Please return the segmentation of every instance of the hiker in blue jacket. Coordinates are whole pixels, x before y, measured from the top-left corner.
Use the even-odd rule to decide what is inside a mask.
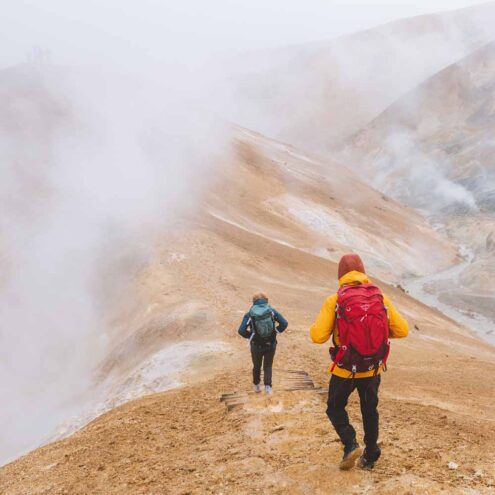
[[[286,330],[288,323],[286,319],[278,312],[268,304],[268,297],[262,293],[257,293],[252,298],[253,304],[249,312],[245,314],[238,331],[239,334],[250,341],[251,354],[253,365],[253,378],[254,390],[257,394],[261,391],[260,384],[261,367],[263,364],[264,376],[265,394],[272,394],[272,367],[277,343],[276,336]]]

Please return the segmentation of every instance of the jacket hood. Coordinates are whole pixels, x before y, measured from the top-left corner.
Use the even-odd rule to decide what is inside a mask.
[[[263,305],[267,305],[268,303],[269,302],[265,299],[256,299],[258,300],[254,301],[253,305],[261,306]]]
[[[347,273],[339,279],[339,286],[354,284],[361,283],[369,283],[369,280],[366,274],[358,271],[353,270]]]
[[[341,257],[338,266],[338,278],[341,279],[345,275],[350,272],[355,271],[365,273],[365,269],[362,260],[358,254],[352,253],[351,254],[347,254]]]

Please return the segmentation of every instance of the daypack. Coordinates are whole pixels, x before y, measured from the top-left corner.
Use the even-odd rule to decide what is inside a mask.
[[[257,304],[253,305],[249,311],[249,315],[251,319],[252,328],[255,335],[261,340],[265,342],[272,342],[275,334],[275,319],[272,307],[267,303],[261,305]]]
[[[332,371],[336,365],[349,371],[352,378],[357,372],[374,371],[375,375],[381,366],[385,366],[390,349],[389,336],[389,326],[388,317],[382,294],[379,288],[372,284],[345,285],[340,288],[337,295],[336,320],[340,342],[340,346],[334,351]]]

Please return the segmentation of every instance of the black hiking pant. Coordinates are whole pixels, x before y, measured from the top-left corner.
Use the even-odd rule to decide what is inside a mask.
[[[378,402],[378,390],[381,379],[380,375],[372,377],[366,378],[347,379],[332,375],[330,380],[327,407],[327,415],[345,447],[351,444],[356,440],[356,431],[350,423],[348,415],[345,409],[350,395],[357,387],[359,395],[364,431],[364,441],[368,453],[371,454],[379,450],[377,444],[379,429],[379,414],[377,410]]]
[[[272,386],[272,368],[276,347],[271,345],[265,349],[261,347],[251,346],[251,354],[253,365],[253,381],[254,385],[258,385],[260,383],[261,375],[261,368],[263,364],[264,378],[264,385]]]

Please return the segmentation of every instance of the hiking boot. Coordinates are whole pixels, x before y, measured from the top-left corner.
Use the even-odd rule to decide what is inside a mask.
[[[356,460],[362,453],[362,449],[360,448],[358,443],[354,440],[351,444],[344,446],[344,454],[339,466],[340,470],[348,470],[354,467]]]
[[[259,384],[255,384],[254,387],[254,391],[255,393],[259,393],[261,392],[261,388]]]
[[[265,385],[265,392],[268,396],[269,395],[273,393],[272,387],[269,385]]]
[[[357,463],[358,467],[365,470],[369,470],[373,469],[375,463],[379,458],[381,454],[380,448],[378,448],[372,452],[368,452],[368,449],[365,449],[363,453],[360,457]]]

